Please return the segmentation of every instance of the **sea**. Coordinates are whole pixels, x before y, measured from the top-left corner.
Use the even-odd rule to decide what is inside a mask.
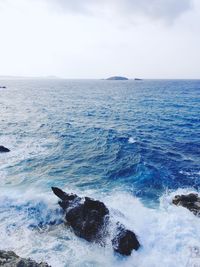
[[[43,261],[54,267],[187,267],[200,266],[200,219],[185,208],[172,205],[172,198],[177,194],[200,191],[200,80],[146,80],[138,81],[76,80],[54,79],[19,79],[17,80],[1,80],[0,84],[6,86],[6,89],[0,89],[0,144],[10,149],[9,153],[0,153],[0,250],[12,250],[22,257],[28,257],[39,262]],[[75,193],[83,197],[87,196],[104,202],[109,209],[112,223],[119,221],[136,234],[141,244],[141,248],[128,257],[123,257],[114,253],[110,241],[104,247],[78,238],[63,221],[63,214],[59,207],[57,198],[51,190],[52,185],[58,187],[69,193]]]

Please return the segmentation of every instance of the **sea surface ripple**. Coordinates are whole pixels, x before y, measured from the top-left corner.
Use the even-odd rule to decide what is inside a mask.
[[[13,249],[21,255],[31,257],[37,260],[44,260],[55,266],[133,266],[156,267],[162,259],[164,267],[186,266],[189,255],[189,246],[200,245],[199,219],[182,208],[173,207],[170,203],[173,195],[178,192],[199,191],[200,187],[200,80],[155,80],[133,81],[77,80],[8,80],[2,81],[8,89],[0,89],[0,144],[9,148],[12,152],[0,155],[0,236],[5,240],[0,244],[0,249]],[[58,186],[69,192],[75,192],[83,196],[87,195],[105,201],[113,212],[113,218],[123,217],[125,225],[136,231],[144,248],[125,261],[116,257],[109,246],[105,249],[85,242],[79,239],[63,226],[61,213],[51,190],[51,186]]]

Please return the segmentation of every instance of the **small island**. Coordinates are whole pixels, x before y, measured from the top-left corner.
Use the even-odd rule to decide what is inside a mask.
[[[142,79],[140,78],[136,78],[133,80],[138,81],[142,81]]]
[[[117,81],[122,80],[120,81],[128,80],[128,78],[120,76],[112,76],[114,77],[110,77],[105,80],[115,80]]]

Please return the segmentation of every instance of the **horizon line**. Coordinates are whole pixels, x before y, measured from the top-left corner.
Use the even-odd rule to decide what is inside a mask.
[[[55,75],[39,76],[30,76],[12,75],[0,75],[0,80],[7,80],[11,79],[15,80],[32,79],[56,80],[104,80],[104,81],[108,79],[110,77],[106,78],[78,78],[60,77]],[[200,80],[200,78],[146,78],[141,76],[137,76],[132,78],[128,78],[127,76],[120,76],[123,77],[127,77],[129,81],[130,80],[134,80],[140,78],[138,79],[145,80]],[[116,77],[114,76],[109,76],[112,77]]]

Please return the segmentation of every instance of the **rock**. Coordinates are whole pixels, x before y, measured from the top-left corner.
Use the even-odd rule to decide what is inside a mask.
[[[101,239],[101,233],[104,227],[104,223],[106,222],[106,215],[110,214],[103,202],[93,200],[93,199],[86,197],[83,199],[73,194],[67,194],[58,188],[53,187],[52,190],[62,201],[59,201],[59,205],[64,209],[65,213],[65,218],[68,223],[74,231],[76,235],[89,241],[96,241]]]
[[[4,251],[0,250],[0,266],[5,267],[51,267],[46,263],[37,263],[34,261],[30,259],[26,259],[22,258],[17,255],[12,251]]]
[[[3,146],[0,146],[0,153],[4,153],[9,152],[11,151],[7,148]]]
[[[68,194],[64,192],[60,189],[52,186],[53,193],[57,196],[62,200],[58,202],[63,209],[65,213],[65,217],[66,221],[73,230],[77,236],[85,239],[90,242],[97,242],[102,244],[105,236],[109,236],[108,230],[109,222],[109,211],[103,202],[97,201],[99,200],[94,200],[88,197],[82,198],[74,194]],[[130,255],[133,249],[139,249],[140,245],[135,235],[132,231],[125,229],[125,227],[121,225],[117,225],[117,233],[112,242],[114,250],[119,253],[123,255]]]
[[[107,78],[107,80],[128,80],[128,78],[120,76],[115,76]]]
[[[196,215],[199,215],[200,213],[200,196],[199,198],[198,194],[192,193],[185,195],[176,195],[172,201],[172,203],[178,206],[181,206],[186,208],[192,212]]]
[[[132,231],[125,229],[126,228],[122,225],[118,223],[117,232],[116,236],[115,237],[112,241],[112,243],[114,251],[123,255],[127,255],[127,256],[131,255],[132,250],[138,250],[140,246],[140,244],[136,236]]]

